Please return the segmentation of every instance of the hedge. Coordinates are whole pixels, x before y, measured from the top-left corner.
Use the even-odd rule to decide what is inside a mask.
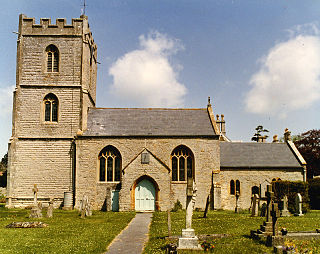
[[[309,210],[309,204],[308,187],[308,183],[301,181],[277,181],[273,182],[273,187],[275,198],[278,202],[279,201],[286,195],[288,198],[288,208],[291,213],[295,213],[297,212],[295,206],[295,200],[297,193],[300,193],[302,197],[303,204],[302,209],[304,214],[305,213]]]

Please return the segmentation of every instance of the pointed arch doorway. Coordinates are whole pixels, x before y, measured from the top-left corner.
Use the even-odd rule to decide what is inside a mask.
[[[134,209],[137,211],[153,211],[157,209],[157,205],[156,205],[158,198],[158,187],[157,185],[152,178],[145,176],[143,176],[136,181],[133,187],[133,193]]]

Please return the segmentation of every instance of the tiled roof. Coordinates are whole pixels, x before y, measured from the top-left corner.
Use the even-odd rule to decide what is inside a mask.
[[[296,168],[301,166],[298,160],[294,154],[286,143],[259,143],[253,142],[249,143],[235,142],[220,142],[220,152],[221,168],[261,168],[261,167],[268,168]]]
[[[140,108],[89,108],[88,115],[87,130],[82,134],[85,136],[216,136],[208,114],[207,109],[172,109]]]

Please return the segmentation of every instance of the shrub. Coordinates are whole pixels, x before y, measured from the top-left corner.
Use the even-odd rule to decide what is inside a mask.
[[[6,196],[2,194],[0,194],[0,203],[5,203],[6,201]]]
[[[178,212],[176,211],[182,210],[182,205],[180,201],[178,199],[175,204],[174,205],[174,206],[171,211],[174,212]]]
[[[316,179],[312,179],[308,180],[309,188],[309,192],[308,190],[310,202],[310,208],[313,209],[320,210],[320,178],[314,178]]]
[[[295,200],[297,193],[300,193],[302,197],[303,203],[302,209],[305,214],[309,208],[309,207],[308,184],[304,182],[300,181],[275,181],[277,182],[273,182],[273,187],[276,201],[280,201],[285,195],[288,197],[288,208],[291,213],[293,213],[297,212],[295,206]]]

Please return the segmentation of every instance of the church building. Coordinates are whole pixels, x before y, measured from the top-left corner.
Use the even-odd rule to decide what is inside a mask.
[[[16,87],[14,92],[12,134],[9,144],[8,165],[7,207],[23,207],[31,205],[33,201],[33,188],[36,183],[38,190],[38,200],[45,204],[52,198],[56,207],[69,205],[73,208],[79,208],[82,198],[87,197],[93,209],[103,209],[117,211],[135,210],[140,211],[166,210],[172,208],[175,202],[179,201],[185,207],[187,179],[191,178],[196,182],[197,194],[195,208],[204,209],[208,198],[211,209],[234,209],[238,198],[239,207],[245,209],[250,207],[252,194],[264,195],[266,185],[277,179],[296,181],[306,181],[306,163],[292,142],[288,130],[285,135],[285,142],[232,142],[226,136],[224,115],[214,115],[214,109],[209,99],[206,108],[98,108],[96,104],[97,48],[90,30],[87,16],[83,15],[66,25],[66,19],[57,19],[55,24],[51,24],[51,19],[43,18],[38,25],[34,19],[21,14],[19,18],[19,31],[17,43],[17,56]]]

